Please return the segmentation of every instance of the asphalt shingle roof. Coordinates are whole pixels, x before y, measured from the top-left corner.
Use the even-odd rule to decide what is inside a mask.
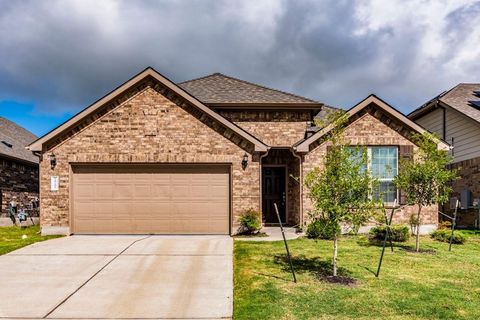
[[[38,164],[39,158],[30,151],[24,148],[32,142],[38,138],[30,132],[22,127],[0,116],[0,156],[4,155],[5,156],[18,159],[29,162]]]
[[[480,83],[461,83],[447,91],[442,93],[420,107],[410,113],[409,116],[415,118],[422,114],[424,109],[426,112],[433,101],[440,101],[454,109],[480,123]]]
[[[215,73],[210,75],[200,78],[178,83],[179,86],[198,99],[205,104],[262,104],[296,104],[318,106],[324,105],[319,102],[289,93],[265,87],[218,73]]]
[[[480,83],[473,84],[467,84],[463,83],[456,86],[442,96],[441,96],[439,100],[449,105],[449,106],[479,122],[480,122]]]

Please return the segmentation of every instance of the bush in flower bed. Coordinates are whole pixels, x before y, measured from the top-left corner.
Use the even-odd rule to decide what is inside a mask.
[[[252,234],[260,230],[262,226],[259,212],[253,209],[249,209],[247,210],[246,210],[241,214],[239,218],[239,222],[241,227],[241,233],[244,234]]]
[[[391,226],[388,239],[395,242],[407,242],[410,237],[410,230],[407,225],[399,224],[395,224]],[[370,240],[384,240],[386,233],[386,226],[376,226],[371,229],[369,233],[370,233]]]
[[[450,242],[450,240],[452,236],[451,230],[445,229],[441,229],[435,231],[430,234],[431,238],[442,242]],[[464,235],[461,233],[455,232],[453,236],[452,243],[457,244],[461,244],[465,243],[466,239]]]

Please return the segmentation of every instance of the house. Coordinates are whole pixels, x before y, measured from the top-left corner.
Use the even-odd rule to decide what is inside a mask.
[[[39,193],[39,158],[34,153],[24,148],[29,144],[38,138],[35,135],[14,123],[0,116],[0,202],[1,206],[0,217],[0,225],[11,225],[12,221],[8,218],[10,202],[15,201],[18,209],[30,210],[29,213],[37,214],[38,210],[30,211],[31,206],[37,204]]]
[[[261,212],[264,224],[278,223],[273,207],[273,203],[278,203],[281,219],[289,225],[302,225],[307,219],[311,205],[303,185],[303,176],[315,166],[320,165],[328,144],[325,140],[330,128],[312,128],[314,118],[322,109],[325,113],[330,107],[316,101],[219,74],[212,75],[176,84],[149,67],[128,81],[30,145],[29,150],[41,153],[40,167],[41,221],[42,233],[83,234],[107,233],[212,234],[235,234],[238,228],[238,217],[244,210],[252,208]],[[348,111],[349,123],[346,132],[352,144],[368,146],[371,164],[381,176],[385,200],[390,201],[400,196],[392,183],[393,175],[386,174],[386,166],[392,164],[396,170],[399,157],[409,157],[416,147],[409,139],[411,132],[425,132],[422,128],[372,94]],[[436,208],[430,208],[423,224],[433,229],[437,222]],[[406,221],[414,208],[407,207],[396,214],[395,221]]]
[[[437,133],[439,137],[451,144],[452,148],[451,152],[452,160],[450,167],[459,170],[460,179],[452,183],[454,191],[450,202],[443,207],[444,212],[452,213],[456,199],[461,200],[461,208],[458,222],[460,226],[479,226],[480,218],[479,209],[475,207],[473,203],[479,203],[480,195],[480,91],[480,84],[470,84],[462,83],[437,96],[409,114],[408,117],[430,131]]]

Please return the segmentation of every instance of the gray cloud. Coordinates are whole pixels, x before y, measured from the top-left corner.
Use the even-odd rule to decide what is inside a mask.
[[[242,1],[16,1],[0,0],[0,99],[34,103],[39,111],[48,113],[73,112],[89,104],[149,65],[176,82],[219,71],[241,78],[310,97],[332,105],[348,107],[374,91],[406,112],[438,93],[459,82],[480,81],[480,26],[476,22],[480,17],[480,2],[476,1],[360,1]]]

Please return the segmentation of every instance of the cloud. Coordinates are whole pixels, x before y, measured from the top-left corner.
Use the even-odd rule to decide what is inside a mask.
[[[480,2],[459,0],[443,1],[320,1],[190,1],[96,1],[92,0],[70,1],[16,1],[0,0],[0,100],[12,100],[33,104],[38,112],[57,114],[76,111],[86,106],[149,65],[176,82],[215,72],[223,72],[230,75],[310,97],[332,105],[348,107],[374,91],[406,112],[433,96],[459,82],[479,81],[480,69],[480,26],[476,22],[480,17]]]

